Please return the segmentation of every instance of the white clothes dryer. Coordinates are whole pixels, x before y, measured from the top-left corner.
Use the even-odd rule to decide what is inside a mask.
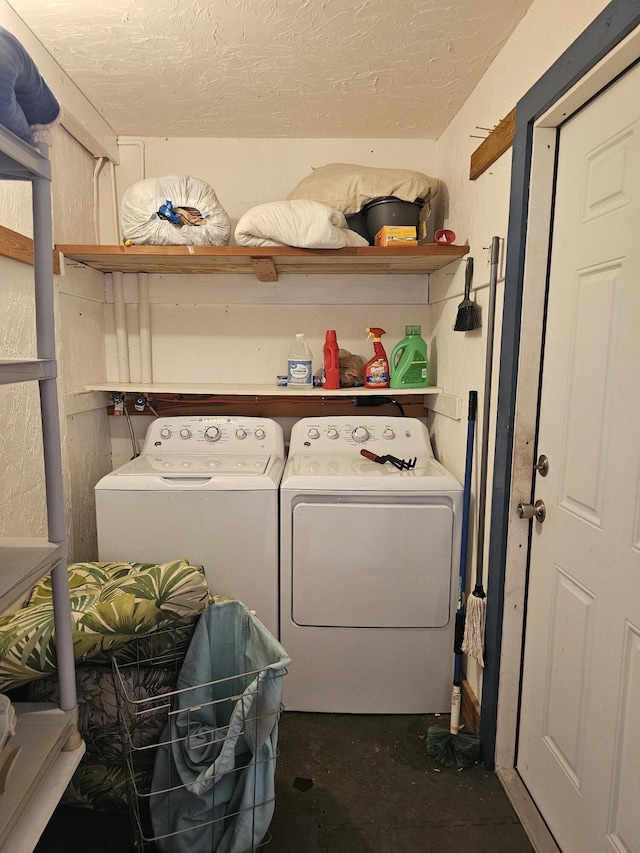
[[[289,710],[344,713],[433,713],[449,711],[453,676],[455,612],[457,608],[463,486],[434,458],[426,425],[416,418],[356,417],[305,418],[294,424],[281,489],[281,641],[292,657],[284,690],[284,705]],[[379,463],[360,455],[363,448],[379,457],[390,455],[397,459],[416,462],[415,467],[401,471],[391,462]]]
[[[282,428],[274,420],[246,417],[180,416],[159,418],[150,424],[139,456],[102,478],[95,487],[99,560],[104,561],[127,561],[162,562],[183,557],[203,566],[211,592],[241,599],[277,637],[279,601],[278,493],[285,458]]]

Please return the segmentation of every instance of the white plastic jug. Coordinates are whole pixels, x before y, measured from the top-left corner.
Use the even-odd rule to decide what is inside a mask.
[[[287,382],[287,386],[307,386],[312,387],[313,383],[312,366],[312,353],[305,340],[303,333],[297,333],[290,351],[288,359]]]

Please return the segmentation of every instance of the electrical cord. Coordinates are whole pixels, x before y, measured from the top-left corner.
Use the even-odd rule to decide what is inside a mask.
[[[357,407],[375,407],[388,404],[392,404],[397,406],[402,417],[406,417],[405,412],[403,407],[399,401],[391,397],[385,396],[353,396],[353,405]]]

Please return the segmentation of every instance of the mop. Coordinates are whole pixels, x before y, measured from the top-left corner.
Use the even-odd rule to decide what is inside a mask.
[[[480,760],[480,740],[478,735],[460,731],[461,682],[462,670],[462,643],[465,621],[465,613],[464,602],[468,548],[469,515],[471,491],[471,481],[473,450],[477,401],[477,391],[470,391],[464,490],[463,497],[462,529],[458,597],[458,608],[456,614],[454,649],[454,671],[449,730],[439,727],[429,727],[427,734],[427,754],[444,766],[460,769],[470,767]]]
[[[493,237],[491,247],[490,293],[489,298],[483,413],[482,443],[478,507],[478,526],[476,572],[476,579],[473,591],[467,600],[467,607],[462,651],[477,660],[480,665],[484,667],[484,642],[486,615],[486,596],[483,586],[483,569],[487,471],[492,369],[495,309],[499,248],[499,237]]]

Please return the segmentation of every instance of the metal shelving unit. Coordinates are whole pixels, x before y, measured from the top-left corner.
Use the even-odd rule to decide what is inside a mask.
[[[5,853],[24,853],[33,849],[84,752],[84,746],[78,733],[75,678],[66,554],[63,488],[56,366],[51,206],[51,169],[45,146],[33,148],[0,126],[0,179],[4,181],[29,181],[32,187],[34,286],[37,344],[37,359],[0,359],[0,385],[19,382],[38,382],[39,388],[46,491],[48,534],[46,538],[0,538],[0,611],[4,610],[27,592],[39,578],[52,571],[60,704],[16,703],[17,729],[0,756],[0,764],[19,749],[6,782],[6,790],[0,796],[0,848]]]

